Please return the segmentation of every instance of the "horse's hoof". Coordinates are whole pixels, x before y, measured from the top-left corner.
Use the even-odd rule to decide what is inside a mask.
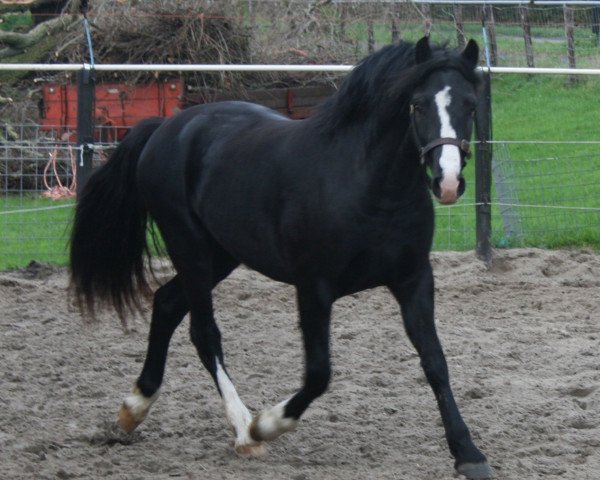
[[[274,407],[264,411],[253,419],[249,426],[249,436],[256,442],[267,441],[271,441],[277,438],[284,433],[294,430],[298,422],[296,419],[283,417],[284,407],[286,402],[282,402]]]
[[[494,473],[492,469],[486,461],[481,463],[465,463],[458,465],[456,469],[458,474],[462,475],[471,480],[486,480],[494,478]]]
[[[254,443],[256,444],[235,445],[235,451],[240,457],[249,458],[254,457],[252,458],[263,457],[266,455],[267,451],[265,446],[261,443]]]
[[[128,406],[125,403],[121,406],[118,417],[118,422],[121,429],[127,433],[133,432],[144,420],[144,416],[140,417],[134,415]]]

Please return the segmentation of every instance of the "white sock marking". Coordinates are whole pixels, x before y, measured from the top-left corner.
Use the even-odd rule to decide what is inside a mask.
[[[155,402],[159,395],[159,391],[155,392],[155,394],[150,397],[145,397],[140,391],[137,387],[136,387],[131,395],[125,398],[124,403],[132,415],[136,420],[140,420],[144,418],[148,412],[153,403]]]
[[[443,178],[456,182],[461,170],[461,157],[459,147],[452,145],[443,145],[439,163],[442,170]],[[447,86],[434,96],[437,107],[441,126],[440,137],[456,138],[456,132],[453,128],[450,121],[450,117],[447,109],[450,105],[452,98],[450,92],[451,86]]]
[[[257,427],[261,437],[265,440],[272,440],[284,433],[295,429],[298,422],[295,418],[284,417],[285,406],[286,406],[289,400],[288,399],[267,410],[263,411],[258,418]]]
[[[252,418],[251,414],[239,397],[233,384],[218,360],[217,361],[217,369],[216,374],[219,387],[224,402],[226,415],[229,422],[234,429],[236,434],[236,439],[235,446],[239,446],[257,444],[250,438],[248,428]]]

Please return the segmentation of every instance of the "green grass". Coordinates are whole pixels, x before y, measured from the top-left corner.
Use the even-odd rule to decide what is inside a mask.
[[[69,227],[74,209],[67,206],[74,203],[73,200],[61,201],[55,201],[39,197],[28,196],[21,198],[4,197],[0,201],[0,270],[25,266],[33,260],[40,262],[48,262],[62,265],[67,263],[67,242],[69,235]]]
[[[27,31],[33,24],[33,18],[30,12],[28,10],[27,12],[15,13],[7,13],[0,16],[1,20],[0,25],[0,30],[5,31],[19,31],[23,30]]]
[[[567,77],[524,77],[507,75],[494,80],[494,136],[496,140],[514,140],[599,141],[600,137],[597,120],[600,109],[600,97],[597,93],[600,86],[600,79],[583,77],[575,86],[569,85]],[[544,206],[600,208],[600,145],[543,145],[517,144],[509,146],[515,185],[519,203]],[[522,223],[524,235],[515,239],[505,238],[499,230],[494,230],[498,243],[556,247],[574,245],[600,248],[600,212],[591,210],[530,208],[516,209]],[[500,226],[500,216],[496,215],[496,224]]]
[[[600,209],[600,145],[579,145],[515,144],[508,146],[508,152],[504,152],[500,146],[495,146],[495,155],[504,172],[505,184],[511,188],[519,205],[534,205],[538,207],[513,207],[508,213],[513,215],[512,222],[521,227],[520,235],[508,235],[504,228],[503,219],[499,206],[493,206],[493,244],[498,247],[517,246],[532,246],[552,248],[571,246],[587,246],[600,249],[600,211],[584,210],[579,208]],[[597,120],[600,109],[600,97],[596,93],[600,87],[600,79],[583,78],[573,87],[566,77],[499,75],[493,79],[493,121],[494,139],[508,141],[532,140],[575,141],[600,140]],[[475,216],[467,207],[438,207],[435,249],[472,249],[474,244]],[[474,184],[474,169],[472,163],[466,167],[467,191],[461,203],[473,204]],[[500,201],[494,187],[494,201]],[[560,207],[577,207],[568,210]]]

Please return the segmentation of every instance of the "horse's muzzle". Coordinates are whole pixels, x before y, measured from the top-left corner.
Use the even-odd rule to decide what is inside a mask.
[[[442,205],[453,205],[465,191],[465,180],[461,175],[456,178],[451,178],[435,177],[432,181],[432,190],[434,195]]]

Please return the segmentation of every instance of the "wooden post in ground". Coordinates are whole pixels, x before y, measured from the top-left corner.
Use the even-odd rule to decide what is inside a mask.
[[[563,7],[565,27],[565,32],[567,44],[567,56],[568,60],[569,68],[576,68],[575,42],[574,37],[574,16],[573,9],[565,4]],[[577,77],[574,75],[570,75],[569,80],[571,84],[575,84],[577,81]]]
[[[498,54],[494,15],[493,11],[493,7],[491,5],[483,6],[483,16],[484,24],[487,30],[489,47],[490,59],[490,63],[492,67],[497,65]]]
[[[491,144],[489,142],[491,138],[491,89],[490,74],[485,72],[483,82],[483,89],[478,101],[475,118],[475,134],[478,142],[475,151],[475,170],[476,174],[475,185],[476,211],[476,256],[489,266],[492,260],[491,236],[492,228],[491,208],[492,156]]]
[[[464,30],[462,6],[454,3],[453,8],[453,14],[454,20],[457,36],[457,44],[460,50],[465,48],[466,44],[466,40]]]
[[[339,13],[339,34],[342,38],[346,36],[346,27],[348,16],[348,5],[345,3],[339,3],[337,8]]]
[[[525,49],[526,59],[528,67],[534,68],[534,60],[532,40],[530,20],[529,13],[529,6],[519,6],[520,13],[522,26],[524,35]]]
[[[397,43],[400,38],[400,33],[398,24],[398,20],[396,4],[392,3],[389,10],[389,14],[391,25],[391,43]]]
[[[368,51],[369,53],[373,53],[375,49],[374,23],[372,13],[369,9],[367,16],[368,43]]]

